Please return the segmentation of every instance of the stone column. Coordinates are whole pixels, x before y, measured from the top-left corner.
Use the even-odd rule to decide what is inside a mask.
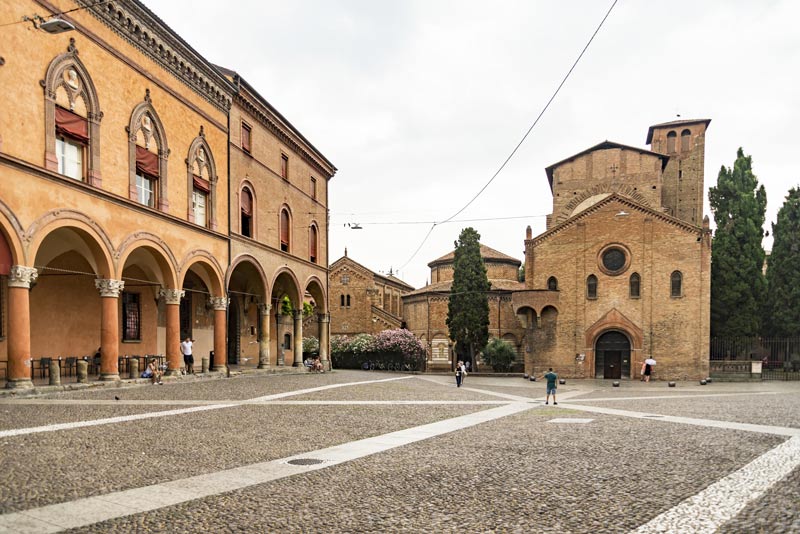
[[[303,318],[303,312],[301,308],[300,310],[293,310],[294,322],[294,360],[293,367],[299,367],[303,366],[303,330],[302,326]]]
[[[116,381],[120,379],[118,371],[119,343],[119,317],[118,313],[119,303],[119,296],[124,287],[124,281],[111,279],[95,279],[95,285],[101,296],[101,350],[100,381]]]
[[[318,314],[319,330],[319,357],[324,370],[331,370],[329,359],[329,332],[330,314]]]
[[[270,367],[270,329],[270,318],[271,304],[269,303],[259,305],[260,319],[260,328],[261,336],[259,340],[259,358],[258,369],[265,369]]]
[[[277,357],[277,365],[281,367],[285,365],[285,349],[282,338],[283,330],[281,326],[283,322],[283,316],[279,310],[276,316],[276,328],[277,348],[278,352]]]
[[[30,325],[29,293],[31,285],[38,276],[38,271],[34,268],[17,265],[11,267],[8,281],[8,377],[6,387],[12,389],[25,389],[33,387],[31,376]]]
[[[163,298],[165,302],[166,326],[166,339],[165,337],[167,368],[166,375],[178,375],[183,364],[180,351],[180,303],[185,294],[185,290],[171,289],[160,289],[159,296]]]
[[[212,366],[212,371],[225,372],[227,369],[227,361],[226,342],[227,330],[226,311],[229,303],[229,299],[225,297],[210,297],[210,303],[214,310],[214,359]]]

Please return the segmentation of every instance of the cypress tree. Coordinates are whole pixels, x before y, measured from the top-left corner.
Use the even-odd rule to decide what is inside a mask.
[[[777,216],[777,222],[772,225],[773,237],[773,248],[768,260],[766,277],[768,290],[767,294],[766,315],[768,319],[763,328],[767,335],[786,337],[800,334],[800,188],[791,188]]]
[[[449,329],[449,336],[456,344],[457,353],[469,359],[472,369],[475,369],[476,355],[486,346],[488,339],[489,316],[488,293],[490,286],[480,250],[480,235],[472,228],[464,228],[455,244],[453,281],[449,299],[446,323]]]
[[[762,247],[766,206],[766,193],[763,185],[759,186],[757,178],[752,170],[752,157],[745,155],[740,147],[732,169],[722,166],[718,176],[717,186],[709,188],[709,201],[717,227],[712,243],[711,288],[711,335],[717,337],[750,337],[759,335],[766,292],[766,282],[763,272],[765,253]]]

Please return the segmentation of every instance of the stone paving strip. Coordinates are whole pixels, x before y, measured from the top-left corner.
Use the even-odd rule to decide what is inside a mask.
[[[760,497],[774,484],[780,481],[800,465],[800,437],[794,437],[759,457],[744,467],[709,486],[704,490],[651,520],[632,532],[638,534],[673,532],[700,534],[713,534],[722,525],[733,518],[750,502]]]
[[[19,534],[56,532],[128,515],[141,513],[184,502],[260,484],[310,471],[332,466],[440,435],[452,432],[531,409],[532,405],[515,403],[484,411],[335,446],[281,459],[139,488],[6,514],[0,516],[0,531]],[[292,464],[292,460],[299,460],[298,464]]]
[[[608,408],[582,405],[575,401],[565,400],[564,407],[573,410],[642,419],[659,420],[657,421],[726,429],[730,429],[792,437],[800,436],[800,429],[785,427],[714,420],[665,415]]]
[[[36,433],[47,432],[118,423],[136,421],[153,418],[173,416],[205,411],[223,409],[237,406],[241,403],[224,403],[162,411],[91,420],[47,425],[36,427],[11,429],[0,431],[0,438],[10,437]],[[356,382],[334,384],[268,395],[251,399],[252,402],[264,402],[317,391],[371,383],[401,380],[411,378],[411,376],[401,376],[376,381]]]

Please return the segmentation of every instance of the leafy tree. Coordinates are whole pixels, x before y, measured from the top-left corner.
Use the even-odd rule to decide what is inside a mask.
[[[497,338],[492,338],[483,351],[483,360],[485,364],[492,366],[493,370],[497,372],[508,372],[511,368],[516,356],[516,351],[509,343]]]
[[[449,329],[449,338],[456,342],[458,354],[469,358],[472,368],[475,368],[475,355],[485,347],[488,340],[489,315],[488,294],[490,287],[485,266],[480,252],[479,233],[472,228],[465,228],[455,243],[453,284],[450,293],[446,323]]]
[[[784,337],[795,335],[800,331],[800,189],[792,187],[777,215],[777,222],[772,225],[773,237],[773,248],[768,260],[766,277],[768,287],[766,309],[767,320],[763,330],[769,335]]]
[[[717,227],[712,244],[711,289],[711,336],[723,337],[754,336],[759,334],[764,300],[766,293],[766,281],[762,271],[765,255],[762,245],[766,206],[766,191],[752,171],[752,157],[745,155],[740,147],[732,169],[722,166],[718,176],[717,186],[709,189],[709,201]]]

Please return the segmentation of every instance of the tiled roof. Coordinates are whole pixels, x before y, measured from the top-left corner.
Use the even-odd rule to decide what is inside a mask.
[[[521,265],[521,261],[491,248],[483,244],[480,244],[481,257],[485,260],[498,260],[504,262],[512,262],[519,266]],[[447,254],[429,263],[428,266],[431,267],[436,264],[443,263],[453,263],[455,251],[452,251]]]

